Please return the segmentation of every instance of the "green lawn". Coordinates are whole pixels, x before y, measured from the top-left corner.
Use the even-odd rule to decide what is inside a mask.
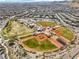
[[[32,38],[33,39],[30,39],[26,41],[23,42],[24,44],[31,48],[35,48],[39,46],[38,41],[36,39]]]
[[[54,45],[48,40],[40,41],[35,40],[37,39],[31,38],[33,39],[28,39],[28,40],[23,42],[24,44],[30,48],[34,48],[40,50],[47,50],[54,49],[58,48]]]
[[[64,37],[70,40],[72,40],[74,36],[72,32],[68,29],[66,28],[62,28],[63,30],[62,29],[63,35]]]
[[[2,31],[3,31],[4,34],[10,33],[9,32],[11,29],[12,21],[8,21],[8,22],[5,27],[4,27]]]
[[[72,31],[65,27],[61,27],[56,30],[60,32],[60,36],[61,35],[71,41],[73,39],[74,35]]]
[[[52,22],[46,21],[40,21],[36,23],[37,25],[48,26],[56,26],[58,24],[56,22]]]
[[[45,41],[40,42],[40,46],[39,46],[41,50],[45,50],[50,49],[48,50],[53,49],[58,48],[56,46],[52,44],[49,40],[45,40]]]

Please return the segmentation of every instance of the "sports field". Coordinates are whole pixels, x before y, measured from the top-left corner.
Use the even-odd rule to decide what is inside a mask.
[[[58,48],[47,39],[42,41],[38,41],[38,40],[34,38],[30,38],[32,39],[29,39],[23,42],[23,44],[30,48],[36,49],[37,50],[42,51],[45,50],[43,51],[48,50],[53,50]]]
[[[62,36],[71,41],[72,41],[72,40],[74,37],[74,35],[72,31],[65,27],[60,27],[55,30],[55,31],[57,35]]]
[[[30,48],[31,50],[40,51],[52,51],[50,50],[54,51],[63,47],[64,45],[62,43],[63,41],[66,45],[69,41],[70,43],[74,37],[74,33],[69,29],[66,27],[62,27],[64,26],[59,25],[55,22],[45,21],[39,21],[35,23],[38,25],[40,26],[38,27],[43,26],[44,28],[45,29],[41,32],[38,32],[33,29],[35,28],[30,28],[23,23],[19,22],[21,21],[15,20],[9,20],[6,25],[3,29],[2,32],[3,36],[10,38],[18,37],[19,39],[18,43],[21,44],[26,50],[28,47],[28,51]],[[59,41],[56,39],[61,38]],[[48,28],[49,26],[49,30]]]
[[[28,37],[21,38],[21,40],[19,41],[21,44],[25,49],[28,48],[33,49],[37,51],[48,51],[53,50],[51,51],[56,50],[62,47],[60,45],[60,44],[56,42],[58,41],[51,39],[53,38],[50,38],[46,35],[42,33],[38,34],[33,36],[31,36],[27,38]],[[58,46],[58,44],[59,44],[59,45]]]
[[[56,22],[44,21],[40,21],[35,24],[40,25],[41,25],[45,27],[50,26],[56,26],[58,24]]]

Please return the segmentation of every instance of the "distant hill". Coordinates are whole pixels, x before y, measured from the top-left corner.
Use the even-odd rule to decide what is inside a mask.
[[[69,5],[71,7],[79,7],[79,2],[70,2]]]

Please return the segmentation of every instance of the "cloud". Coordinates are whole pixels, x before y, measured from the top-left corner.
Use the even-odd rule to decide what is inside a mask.
[[[64,1],[62,0],[0,0],[0,2],[33,2],[44,1]]]
[[[6,1],[4,0],[0,0],[1,1]]]
[[[37,1],[55,1],[53,0],[34,0]]]

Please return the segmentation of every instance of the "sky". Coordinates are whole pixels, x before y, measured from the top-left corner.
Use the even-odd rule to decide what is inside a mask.
[[[0,0],[0,2],[34,2],[45,1],[65,1],[63,0]]]

